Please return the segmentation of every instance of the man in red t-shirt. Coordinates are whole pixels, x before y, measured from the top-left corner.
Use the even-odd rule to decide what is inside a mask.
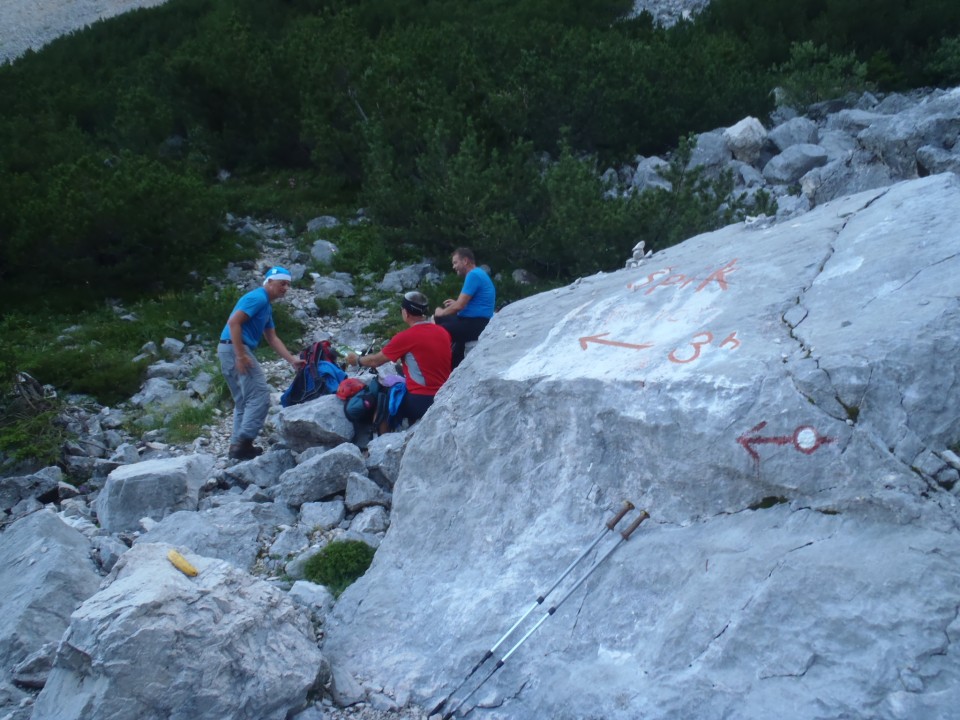
[[[356,364],[367,367],[378,367],[390,361],[401,361],[406,382],[406,391],[396,416],[398,421],[405,418],[412,424],[421,418],[433,402],[434,396],[450,375],[452,363],[451,336],[443,327],[432,323],[426,318],[429,310],[427,297],[419,292],[413,291],[405,294],[401,304],[401,315],[408,328],[398,333],[377,353],[361,356],[351,352],[346,355],[346,362],[351,365]]]

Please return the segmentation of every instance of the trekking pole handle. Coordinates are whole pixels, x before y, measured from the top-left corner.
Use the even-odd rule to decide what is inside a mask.
[[[648,512],[646,510],[642,510],[637,518],[621,533],[623,540],[628,540],[633,533],[640,525],[643,521],[650,517]]]
[[[623,517],[635,507],[629,500],[625,500],[621,508],[616,515],[611,518],[606,524],[606,526],[611,532],[615,527],[623,518]]]

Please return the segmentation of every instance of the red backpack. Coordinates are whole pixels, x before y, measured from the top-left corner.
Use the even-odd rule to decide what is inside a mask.
[[[366,384],[361,379],[354,377],[344,379],[340,384],[336,392],[337,397],[342,400],[347,400],[366,388]]]

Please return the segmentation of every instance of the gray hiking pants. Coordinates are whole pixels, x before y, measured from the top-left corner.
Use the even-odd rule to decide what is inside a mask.
[[[222,372],[235,402],[233,418],[233,426],[230,443],[236,444],[243,440],[254,440],[262,428],[269,409],[269,388],[264,374],[252,351],[247,348],[253,363],[244,374],[237,373],[236,358],[232,344],[219,344],[218,355]]]

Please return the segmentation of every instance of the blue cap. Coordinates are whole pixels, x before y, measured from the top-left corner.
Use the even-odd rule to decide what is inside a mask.
[[[288,270],[280,266],[274,266],[267,271],[265,275],[264,286],[268,282],[272,280],[285,281],[292,282],[292,275]]]

